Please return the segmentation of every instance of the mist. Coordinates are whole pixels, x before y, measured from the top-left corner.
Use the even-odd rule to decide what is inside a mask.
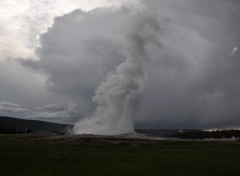
[[[155,34],[160,28],[156,20],[145,12],[139,9],[129,8],[124,7],[115,11],[114,12],[113,19],[111,18],[110,25],[114,27],[116,23],[125,26],[123,30],[121,26],[117,26],[119,33],[113,34],[121,36],[123,43],[122,42],[123,52],[123,59],[125,59],[116,69],[108,74],[106,80],[102,82],[95,92],[95,96],[93,98],[93,102],[98,104],[93,116],[77,123],[74,129],[74,133],[107,134],[121,134],[134,132],[133,111],[133,106],[132,102],[135,94],[136,94],[142,89],[144,80],[145,68],[150,61],[150,57],[148,55],[148,47],[152,47],[159,48],[160,45]],[[105,16],[111,16],[108,9],[102,9]],[[102,12],[93,14],[98,18],[100,17]],[[104,21],[105,19],[100,18],[99,21]]]

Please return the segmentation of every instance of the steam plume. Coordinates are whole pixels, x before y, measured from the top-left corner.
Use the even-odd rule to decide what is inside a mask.
[[[96,89],[93,101],[98,105],[92,117],[84,119],[76,124],[73,131],[78,134],[86,133],[91,134],[102,134],[104,135],[129,133],[134,132],[134,126],[132,113],[132,101],[134,97],[143,87],[145,69],[146,65],[151,61],[147,51],[149,47],[153,46],[158,47],[160,46],[156,38],[155,34],[159,29],[157,20],[143,12],[138,11],[133,13],[127,10],[128,15],[123,15],[128,24],[127,31],[122,35],[125,39],[124,46],[124,54],[126,58],[114,71],[110,73],[105,81],[101,83],[99,87]]]

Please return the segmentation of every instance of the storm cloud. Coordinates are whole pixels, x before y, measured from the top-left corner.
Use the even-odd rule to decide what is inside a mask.
[[[27,72],[42,75],[41,84],[45,86],[42,91],[46,97],[51,96],[46,104],[52,104],[51,108],[43,105],[39,108],[29,107],[31,100],[24,100],[26,109],[32,108],[31,113],[28,117],[35,118],[45,117],[51,119],[59,117],[58,121],[76,121],[88,119],[96,115],[96,110],[100,103],[95,101],[99,91],[111,77],[117,73],[117,69],[127,60],[128,55],[125,49],[129,49],[130,34],[139,34],[138,43],[149,43],[149,36],[152,44],[147,44],[145,48],[136,49],[140,61],[142,57],[150,62],[140,69],[143,75],[129,105],[131,109],[131,116],[134,120],[137,128],[240,128],[240,68],[240,53],[238,49],[240,45],[240,35],[239,31],[240,25],[240,3],[235,0],[214,0],[210,2],[206,0],[145,0],[133,4],[121,2],[122,6],[116,6],[102,7],[88,11],[78,9],[70,13],[55,18],[51,27],[39,37],[39,44],[35,51],[36,59],[25,58],[17,61]],[[0,94],[2,100],[14,102],[14,98],[8,99],[6,87],[4,93]],[[154,23],[154,30],[150,24],[145,31],[145,23]],[[121,74],[127,78],[129,74]],[[5,79],[0,75],[1,82]],[[5,87],[1,85],[1,91]],[[35,106],[40,106],[38,102]],[[58,105],[54,104],[56,100]]]

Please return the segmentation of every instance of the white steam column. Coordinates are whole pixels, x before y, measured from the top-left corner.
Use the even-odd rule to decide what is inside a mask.
[[[107,76],[106,81],[102,82],[96,90],[93,100],[97,105],[97,107],[92,117],[86,118],[75,125],[74,130],[74,134],[86,134],[109,135],[132,133],[134,132],[134,124],[132,112],[132,102],[134,95],[138,93],[143,88],[145,68],[151,60],[147,53],[148,47],[154,46],[158,47],[160,46],[155,33],[159,30],[158,22],[146,12],[143,10],[137,10],[131,9],[131,11],[125,9],[125,13],[122,13],[125,21],[123,25],[127,29],[122,35],[124,39],[124,54],[126,58],[116,69]]]

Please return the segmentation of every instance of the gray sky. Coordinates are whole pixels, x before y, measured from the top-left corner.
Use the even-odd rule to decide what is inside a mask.
[[[0,5],[0,115],[6,115],[24,118],[66,123],[71,123],[94,116],[100,104],[91,100],[99,94],[98,90],[109,84],[111,77],[120,73],[122,77],[129,77],[129,71],[140,70],[132,67],[128,70],[131,64],[127,64],[125,71],[117,71],[118,66],[128,60],[129,55],[126,50],[131,50],[133,57],[143,54],[148,63],[141,62],[141,75],[135,77],[139,83],[137,88],[131,98],[131,113],[137,128],[240,128],[240,37],[240,2],[236,0],[177,0],[118,0],[114,1],[102,0],[84,1],[78,0],[33,0],[13,1],[1,0]],[[140,36],[130,46],[128,42],[132,42],[128,36]],[[144,44],[144,53],[136,48]],[[120,90],[127,89],[123,85]]]

